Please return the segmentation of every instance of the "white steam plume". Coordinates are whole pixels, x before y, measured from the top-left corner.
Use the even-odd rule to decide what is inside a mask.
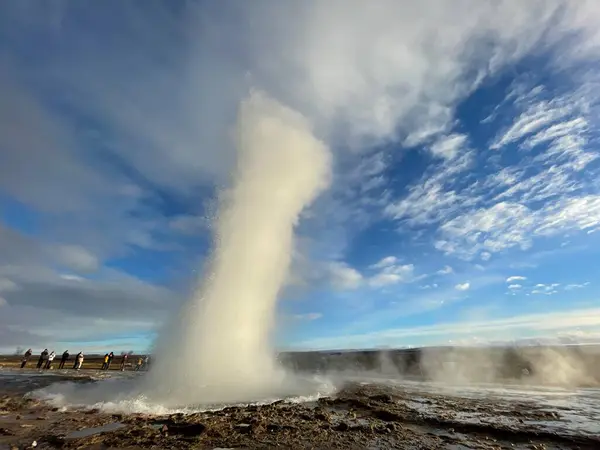
[[[330,182],[330,154],[328,148],[313,136],[309,123],[299,114],[261,93],[254,92],[241,104],[236,131],[238,157],[233,187],[222,196],[217,220],[214,250],[208,275],[193,298],[185,305],[179,318],[167,335],[157,356],[156,366],[150,375],[151,392],[163,403],[178,404],[218,403],[255,400],[269,395],[281,395],[283,374],[277,365],[270,344],[270,334],[273,328],[278,294],[286,278],[292,254],[294,228],[301,213]]]

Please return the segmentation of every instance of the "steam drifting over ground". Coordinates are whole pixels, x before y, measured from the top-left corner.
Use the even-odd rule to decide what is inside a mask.
[[[253,92],[241,103],[236,132],[238,159],[232,188],[223,194],[217,219],[214,249],[209,270],[198,291],[185,306],[160,343],[159,358],[148,380],[151,391],[162,403],[177,404],[231,402],[254,400],[267,396],[286,394],[286,376],[275,360],[270,343],[278,294],[286,278],[291,259],[294,229],[300,214],[329,183],[330,171],[330,156],[327,147],[313,136],[310,125],[301,115],[259,92]]]

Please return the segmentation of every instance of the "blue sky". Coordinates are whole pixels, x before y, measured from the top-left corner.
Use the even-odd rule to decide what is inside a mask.
[[[487,343],[526,339],[597,341],[600,331],[598,260],[600,253],[600,210],[598,106],[600,16],[593,2],[436,2],[338,2],[308,1],[292,5],[267,0],[254,2],[108,1],[85,7],[75,2],[5,2],[0,12],[0,348],[65,346],[74,350],[146,349],[162,322],[194,291],[211,244],[211,223],[219,190],[228,184],[235,157],[231,134],[239,104],[252,89],[259,89],[306,116],[334,155],[333,185],[307,210],[298,226],[292,270],[280,298],[276,339],[279,348],[335,348]]]

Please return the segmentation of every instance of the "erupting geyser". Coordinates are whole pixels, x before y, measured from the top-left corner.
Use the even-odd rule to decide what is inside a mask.
[[[149,395],[161,402],[174,405],[249,401],[284,394],[289,380],[276,362],[270,342],[276,309],[277,298],[290,266],[295,226],[301,213],[330,182],[330,154],[328,148],[313,135],[309,122],[301,115],[261,93],[254,92],[241,103],[236,131],[238,157],[232,186],[221,198],[215,230],[215,242],[208,272],[198,291],[183,308],[180,315],[162,338],[155,366],[149,375]]]

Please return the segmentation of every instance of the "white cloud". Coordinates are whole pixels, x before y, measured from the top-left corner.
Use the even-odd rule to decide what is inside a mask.
[[[59,274],[60,278],[64,280],[79,282],[84,281],[85,279],[79,276],[71,274]]]
[[[508,289],[513,290],[518,290],[522,288],[522,285],[516,284],[512,284],[508,286]]]
[[[310,321],[317,320],[323,317],[323,313],[319,313],[313,312],[314,313],[310,313],[293,315],[292,318],[296,320],[303,320]]]
[[[344,262],[330,262],[325,265],[327,282],[337,289],[346,290],[350,290],[365,286],[373,288],[380,288],[386,286],[402,283],[408,283],[416,281],[423,278],[423,276],[415,276],[415,268],[413,264],[408,264],[400,265],[394,264],[398,259],[394,257],[387,257],[375,264],[370,266],[370,269],[377,268],[377,272],[370,276],[365,275],[350,266]],[[317,278],[319,274],[314,274]]]
[[[389,256],[382,259],[369,267],[372,269],[377,269],[378,272],[366,280],[368,285],[374,288],[378,288],[394,284],[412,282],[417,279],[414,274],[414,264],[405,264],[403,265],[397,264],[399,259],[394,256]]]
[[[88,252],[76,246],[59,247],[44,243],[15,231],[0,227],[0,245],[3,249],[0,259],[0,277],[3,282],[2,296],[6,301],[0,320],[0,340],[2,349],[15,345],[40,346],[63,340],[74,340],[91,341],[100,334],[147,332],[157,328],[170,308],[179,304],[183,296],[167,287],[154,285],[120,271],[104,267],[96,268],[95,259],[89,257]],[[94,276],[86,280],[73,273],[63,273],[56,269],[66,263],[80,270],[95,269]],[[62,327],[56,328],[54,323],[60,323]]]
[[[588,124],[586,119],[582,117],[576,117],[575,119],[559,122],[537,133],[526,141],[526,145],[531,148],[541,144],[554,141],[560,139],[559,143],[564,143],[563,139],[572,139],[576,137],[581,137],[582,135],[587,129]]]
[[[0,292],[4,292],[17,290],[19,288],[17,284],[11,280],[7,278],[0,278]]]
[[[600,227],[600,196],[592,185],[595,171],[587,174],[582,171],[599,156],[588,144],[591,120],[596,120],[591,112],[594,99],[589,87],[584,86],[572,93],[549,101],[544,98],[544,89],[537,87],[509,96],[516,105],[525,111],[496,141],[495,148],[500,149],[512,142],[525,154],[513,165],[505,167],[469,184],[456,183],[455,176],[476,163],[471,157],[466,165],[449,164],[440,167],[409,188],[408,194],[388,205],[385,211],[389,216],[414,227],[438,225],[438,234],[434,247],[446,254],[470,260],[478,256],[487,261],[493,254],[514,248],[525,250],[532,246],[536,238],[549,237],[572,231],[590,231]]]
[[[363,275],[355,269],[342,262],[333,262],[328,265],[328,269],[330,276],[330,282],[334,287],[345,290],[358,288],[363,282]]]
[[[394,284],[412,282],[416,280],[414,273],[414,264],[407,264],[405,265],[393,265],[385,267],[378,273],[369,278],[368,281],[369,285],[376,288]]]
[[[97,257],[81,246],[73,245],[64,245],[57,248],[58,258],[65,266],[75,271],[88,272],[92,272],[98,269],[99,263]]]
[[[305,1],[295,5],[274,5],[268,2],[235,4],[225,10],[190,3],[177,15],[162,4],[128,8],[127,21],[115,25],[119,31],[109,50],[97,27],[81,26],[89,20],[113,16],[114,9],[100,4],[86,12],[64,5],[43,11],[7,6],[3,26],[14,39],[26,34],[31,27],[41,30],[39,38],[54,44],[52,58],[26,58],[15,50],[12,63],[50,88],[62,86],[66,99],[76,107],[102,119],[118,132],[113,142],[122,158],[147,178],[161,185],[185,191],[196,183],[199,175],[223,177],[232,165],[232,151],[223,138],[240,97],[250,85],[265,86],[283,102],[302,108],[329,136],[355,144],[409,134],[423,141],[451,123],[453,106],[487,73],[494,73],[540,44],[561,43],[578,31],[586,44],[595,32],[597,14],[594,5],[576,3],[557,19],[558,4],[543,2],[531,4],[467,2],[452,6],[442,1],[409,6],[390,0],[385,0],[376,7],[364,1],[336,2]],[[74,20],[59,33],[48,24],[48,16]],[[132,53],[136,55],[135,70],[123,72]],[[222,52],[221,43],[225,34],[228,48],[236,48],[235,53]],[[76,40],[86,42],[85,51],[67,44]],[[594,48],[580,45],[577,55]],[[473,45],[484,37],[487,46]]]
[[[447,265],[443,267],[445,268],[440,269],[437,273],[441,275],[445,275],[452,274],[454,271],[452,267],[448,265]]]
[[[458,284],[454,288],[460,291],[464,291],[469,290],[470,286],[470,283],[468,282],[464,282],[466,283]]]
[[[535,285],[535,287],[531,292],[531,294],[538,295],[553,295],[558,293],[557,287],[561,285],[559,283],[545,284],[540,283]]]
[[[523,205],[512,203],[501,202],[489,208],[483,208],[464,214],[446,222],[440,228],[440,232],[447,239],[438,241],[436,247],[448,254],[456,254],[470,259],[477,253],[483,250],[487,252],[498,252],[511,247],[517,246],[523,249],[527,248],[531,245],[529,232],[532,228],[533,222],[529,209]]]
[[[381,260],[374,264],[370,266],[371,268],[376,269],[381,269],[396,264],[398,260],[395,256],[388,256],[381,259]]]
[[[543,101],[533,105],[525,112],[519,116],[513,125],[491,145],[491,148],[496,150],[506,145],[521,139],[526,136],[551,125],[557,120],[561,119],[573,112],[571,107],[562,105],[560,101],[555,100],[551,102]]]
[[[511,276],[506,279],[506,283],[510,283],[508,284],[518,281],[523,281],[527,280],[527,278],[523,276]]]
[[[460,134],[451,134],[437,140],[430,148],[431,153],[436,157],[440,157],[446,160],[454,160],[465,145],[467,140],[467,136]]]
[[[369,279],[369,285],[373,287],[383,287],[383,286],[396,284],[402,281],[402,277],[398,274],[392,273],[381,273],[374,276]]]
[[[435,247],[447,254],[453,254],[471,260],[476,253],[482,250],[494,253],[517,247],[524,250],[530,248],[534,237],[555,236],[570,230],[586,230],[600,225],[600,196],[588,195],[583,197],[559,200],[540,209],[533,210],[522,204],[505,202],[498,203],[488,208],[483,208],[464,214],[444,223],[439,229],[444,239],[438,240]]]
[[[590,285],[590,282],[584,282],[586,283],[578,284],[570,284],[566,285],[564,289],[566,290],[570,290],[581,289],[586,287]]]

